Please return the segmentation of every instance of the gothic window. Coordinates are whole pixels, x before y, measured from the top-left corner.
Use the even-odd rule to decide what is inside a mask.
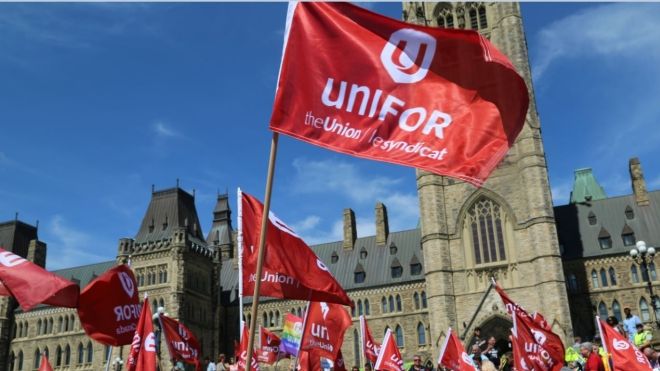
[[[355,302],[354,300],[350,301],[352,302],[351,313],[352,317],[355,317],[356,313],[356,307]]]
[[[87,354],[86,363],[92,363],[93,361],[93,347],[91,342],[88,342],[87,345]]]
[[[280,313],[278,309],[275,313],[275,325],[279,327],[280,325],[281,327],[280,318]]]
[[[648,282],[649,279],[648,270],[647,266],[643,265],[640,266],[641,270],[642,280],[644,282]]]
[[[607,287],[608,285],[607,274],[604,268],[601,268],[600,272],[601,284],[602,282],[602,287]]]
[[[608,311],[606,305],[601,301],[598,306],[598,311],[599,315],[602,320],[606,320],[608,316]]]
[[[425,345],[426,343],[426,335],[424,325],[420,322],[419,324],[418,322],[417,328],[418,344],[421,345]]]
[[[657,299],[657,296],[654,305],[655,303],[655,312],[656,318],[660,318],[660,300]],[[653,304],[653,299],[652,302]]]
[[[614,268],[612,267],[610,267],[608,271],[611,285],[614,286],[618,285],[617,284],[616,273]]]
[[[358,315],[363,315],[363,310],[362,301],[360,300],[358,300]]]
[[[40,360],[41,354],[39,348],[37,348],[34,353],[34,369],[38,369],[40,365]]]
[[[422,272],[422,267],[421,263],[417,258],[416,256],[413,256],[410,263],[410,273],[412,276],[416,276],[421,274]]]
[[[641,298],[639,304],[640,308],[641,320],[645,322],[649,321],[650,319],[649,307],[645,298]]]
[[[76,330],[75,329],[75,319],[74,315],[71,315],[70,318],[70,331]]]
[[[262,320],[263,326],[264,327],[268,327],[268,316],[266,312],[264,312],[262,316],[263,322]]]
[[[390,255],[395,255],[398,251],[398,249],[396,245],[392,242],[390,245]]]
[[[594,288],[598,288],[599,286],[598,275],[596,271],[597,270],[592,270],[591,275],[592,287]]]
[[[360,263],[359,262],[355,269],[354,274],[354,283],[362,283],[364,282],[366,278],[366,274],[364,270],[364,269]]]
[[[381,300],[382,311],[383,315],[385,313],[387,313],[387,299],[384,297],[383,296]]]
[[[617,319],[620,323],[621,322],[623,321],[621,313],[621,309],[620,305],[617,300],[614,300],[612,306],[613,314]]]
[[[159,307],[163,307],[163,308],[165,307],[164,303],[164,299],[160,298],[162,299],[159,299]]]
[[[22,351],[23,350],[19,351],[18,358],[17,367],[19,371],[22,371],[23,369],[23,353]]]
[[[639,279],[638,272],[636,264],[632,264],[631,267],[631,277],[632,283],[639,283]]]
[[[45,347],[42,353],[46,355],[46,357],[49,357],[50,356],[48,347]]]
[[[632,246],[636,244],[636,238],[633,230],[626,224],[623,229],[621,235],[624,246]]]
[[[360,251],[360,259],[366,259],[367,255],[368,255],[367,250],[364,248],[366,247],[362,247]]]
[[[65,316],[64,321],[64,331],[69,331],[69,320],[68,316]]]
[[[469,15],[471,28],[474,30],[478,30],[478,25],[477,10],[474,8],[473,8],[469,10]]]
[[[64,355],[64,363],[66,366],[70,365],[71,353],[71,349],[69,345],[67,344],[65,348]]]
[[[37,335],[41,335],[41,330],[42,322],[40,318],[37,323]]]
[[[393,296],[390,295],[388,299],[389,309],[389,311],[390,313],[395,311],[394,300]]]
[[[476,264],[488,263],[506,260],[504,237],[504,213],[500,205],[485,197],[480,197],[468,211],[467,216],[467,223],[471,232],[474,255]]]
[[[608,249],[612,247],[612,240],[610,235],[608,231],[603,227],[602,226],[598,236],[598,241],[601,249]]]
[[[50,318],[48,321],[48,333],[53,333],[53,318]]]
[[[656,272],[655,265],[652,261],[649,265],[648,263],[648,268],[650,272],[652,282],[657,280],[657,276]]]
[[[438,5],[438,7],[436,10],[436,20],[439,27],[444,28],[454,28],[454,16],[452,12],[452,5],[448,3],[443,3]]]
[[[337,263],[337,262],[339,258],[338,254],[335,252],[333,252],[331,256],[331,262],[332,264]]]
[[[354,364],[357,365],[361,365],[360,352],[361,354],[360,347],[360,340],[357,329],[353,329],[353,338]]]
[[[578,283],[576,275],[573,273],[569,273],[567,281],[568,281],[568,285],[569,291],[574,293],[579,291],[578,288]]]
[[[394,278],[399,278],[402,276],[403,272],[403,268],[399,262],[397,258],[396,258],[392,261],[391,266],[391,277]]]
[[[479,21],[479,25],[481,29],[487,28],[488,27],[487,22],[486,11],[484,6],[479,6],[478,11]]]
[[[56,351],[56,365],[57,367],[61,366],[62,362],[62,350],[60,346],[58,344]]]
[[[9,359],[9,371],[14,371],[15,357],[13,350],[10,354]]]
[[[397,347],[402,348],[404,347],[404,337],[402,329],[399,325],[397,325],[395,330],[396,338]]]
[[[419,295],[416,291],[413,296],[414,304],[415,309],[418,310],[420,309],[420,300]]]
[[[588,221],[590,225],[596,225],[597,221],[597,219],[596,215],[592,212],[590,212],[588,216]]]
[[[78,358],[77,360],[78,364],[82,364],[84,361],[84,349],[82,343],[79,343],[78,348]]]
[[[364,301],[365,315],[370,315],[370,304],[368,299],[365,299]]]
[[[422,308],[426,309],[427,307],[427,300],[425,291],[422,291],[421,296],[421,298]]]
[[[396,297],[396,308],[398,312],[401,312],[402,310],[402,303],[400,295],[397,294]]]
[[[625,210],[624,212],[627,219],[630,220],[634,218],[634,212],[632,208],[628,205]]]

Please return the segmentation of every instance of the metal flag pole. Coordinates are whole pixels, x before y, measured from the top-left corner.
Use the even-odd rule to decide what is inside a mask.
[[[495,285],[495,281],[493,278],[487,289],[484,293],[479,303],[468,324],[465,328],[461,337],[461,340],[465,340],[468,332],[474,322],[482,307],[490,292],[494,286]]]
[[[256,270],[255,275],[255,283],[252,302],[251,313],[251,317],[247,352],[246,371],[251,371],[251,363],[254,346],[254,339],[256,327],[257,312],[259,300],[259,292],[261,284],[261,280],[265,248],[267,226],[268,224],[268,217],[270,209],[271,194],[277,149],[278,139],[278,133],[273,132],[267,173],[266,186],[259,241],[259,245]]]
[[[360,343],[360,353],[362,361],[368,362],[370,362],[366,360],[365,348],[364,346],[365,340],[365,334],[366,320],[364,316],[360,314],[359,318],[360,324],[360,339],[359,337]],[[359,369],[360,368],[360,364],[358,364]],[[373,365],[372,368],[373,370]]]
[[[242,192],[240,188],[238,188],[237,193],[237,204],[238,215],[237,219],[238,223],[238,232],[237,236],[238,252],[238,289],[239,311],[239,334],[243,334],[242,333],[242,327],[241,325],[244,320],[243,305],[243,289],[242,272],[243,244],[242,221]]]
[[[110,363],[113,351],[113,347],[111,345],[109,348],[110,351],[108,353],[106,365],[105,371],[109,371],[110,367]]]

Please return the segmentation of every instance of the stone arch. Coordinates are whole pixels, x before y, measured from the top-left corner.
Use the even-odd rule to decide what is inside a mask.
[[[497,339],[496,346],[503,352],[509,348],[509,336],[511,333],[511,329],[513,325],[511,319],[501,314],[493,314],[482,321],[477,327],[480,327],[482,339],[486,340],[493,335]],[[473,335],[469,335],[466,344],[471,344],[473,341]],[[466,349],[466,351],[470,351]]]

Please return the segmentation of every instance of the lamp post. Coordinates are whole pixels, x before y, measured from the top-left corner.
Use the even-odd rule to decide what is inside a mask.
[[[630,249],[630,255],[635,262],[641,266],[642,272],[642,278],[644,278],[644,274],[646,271],[646,281],[648,288],[649,294],[651,298],[651,302],[654,321],[657,327],[660,327],[656,313],[656,298],[653,292],[653,286],[649,269],[649,264],[654,263],[654,257],[656,252],[654,247],[647,247],[645,241],[637,241],[636,246]]]
[[[116,357],[112,364],[113,364],[113,369],[116,371],[121,371],[123,365],[123,361],[120,357]]]

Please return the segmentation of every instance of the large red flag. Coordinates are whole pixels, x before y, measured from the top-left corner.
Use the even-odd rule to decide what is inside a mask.
[[[279,355],[281,341],[279,337],[275,334],[269,330],[263,327],[260,327],[260,350],[258,358],[259,362],[270,364],[277,362]]]
[[[367,361],[373,364],[376,362],[380,348],[380,344],[374,341],[374,339],[367,324],[366,318],[361,314],[360,319],[361,338],[364,354]]]
[[[109,270],[88,284],[81,292],[79,301],[78,312],[81,324],[88,336],[106,345],[118,346],[131,344],[141,310],[136,280],[132,271],[127,265],[122,264]]]
[[[651,371],[652,368],[647,358],[644,354],[628,341],[628,339],[604,322],[598,316],[596,319],[603,344],[605,350],[611,357],[613,365],[613,371]]]
[[[49,362],[48,358],[46,353],[42,353],[40,365],[38,371],[53,371],[53,369]]]
[[[441,348],[438,361],[438,365],[446,368],[452,371],[475,371],[477,370],[471,357],[466,353],[462,344],[450,327]]]
[[[292,229],[270,212],[267,230],[266,247],[259,295],[281,298],[321,301],[336,303],[347,305],[353,305],[346,293],[329,271],[327,267]],[[242,261],[243,291],[244,296],[253,295],[256,277],[256,266],[258,253],[260,225],[263,213],[263,205],[255,198],[239,190],[239,216],[243,237]]]
[[[548,331],[551,331],[552,329],[551,325],[545,320],[544,316],[543,316],[538,312],[533,312],[531,316],[534,322],[539,326],[544,329]]]
[[[155,336],[153,329],[153,321],[149,303],[145,297],[138,322],[137,328],[136,328],[127,363],[127,371],[157,371],[157,365]]]
[[[504,156],[523,127],[529,99],[525,83],[506,56],[496,49],[485,37],[474,31],[425,27],[401,22],[346,3],[299,2],[293,10],[270,126],[272,130],[336,151],[360,157],[410,166],[461,179],[480,186]]]
[[[38,304],[45,304],[58,307],[76,308],[78,304],[79,292],[79,287],[73,282],[47,271],[43,268],[9,251],[0,248],[0,280],[5,288],[0,289],[0,295],[11,295],[16,299],[23,310],[28,311]]]
[[[374,370],[385,371],[403,371],[403,360],[396,343],[389,328],[388,328],[383,340],[383,342],[378,357],[374,366]]]
[[[516,348],[523,347],[524,353],[517,355],[513,357],[523,359],[525,364],[530,365],[535,369],[541,371],[558,371],[563,367],[564,353],[564,347],[559,337],[555,334],[542,328],[533,322],[530,317],[526,317],[519,312],[515,312],[513,316],[513,336],[517,342]]]
[[[332,360],[336,359],[338,353],[341,347],[346,329],[351,326],[352,320],[350,315],[345,308],[337,304],[322,302],[310,302],[301,341],[301,349],[316,353],[324,357]]]
[[[492,283],[496,291],[499,295],[504,304],[508,314],[511,315],[515,312],[522,313],[520,314],[528,317],[532,318],[527,311],[522,307],[513,301],[504,290],[500,287],[498,283],[493,280]]]
[[[242,324],[242,333],[239,345],[238,354],[236,360],[237,366],[239,371],[243,371],[246,370],[248,349],[249,333],[248,327],[246,324]],[[258,356],[255,348],[252,353],[250,369],[251,370],[259,371]]]
[[[171,357],[196,366],[196,368],[200,369],[199,359],[201,348],[198,341],[192,332],[185,325],[174,319],[161,314],[160,316],[160,321],[170,353]]]

